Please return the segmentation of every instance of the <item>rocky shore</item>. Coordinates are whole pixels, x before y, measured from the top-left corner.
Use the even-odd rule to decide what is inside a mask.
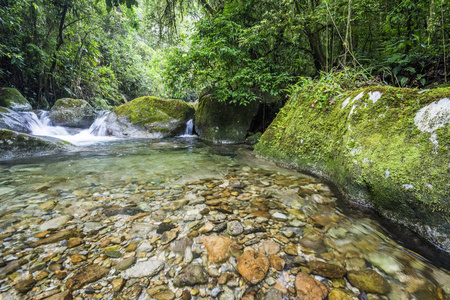
[[[336,199],[327,186],[305,175],[291,176],[255,168],[244,167],[232,169],[222,178],[208,178],[179,185],[161,185],[136,181],[124,186],[99,191],[98,188],[75,190],[60,196],[60,201],[31,198],[23,208],[14,207],[0,214],[0,225],[3,229],[0,235],[0,299],[222,299],[331,299],[446,299],[450,289],[450,273],[424,263],[383,234],[377,224],[370,220],[349,218],[336,209]],[[26,207],[34,214],[19,221],[18,210]],[[51,193],[50,184],[35,186],[35,191]],[[0,194],[8,194],[7,187],[1,187]]]

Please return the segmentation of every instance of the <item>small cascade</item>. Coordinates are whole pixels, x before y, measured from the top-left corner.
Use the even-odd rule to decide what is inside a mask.
[[[47,136],[64,136],[69,134],[65,128],[60,126],[53,126],[48,116],[48,111],[41,111],[41,114],[39,118],[34,112],[25,112],[21,113],[25,119],[27,123],[26,125],[30,131],[32,135]]]
[[[106,119],[110,113],[109,111],[103,111],[98,114],[98,115],[96,119],[93,123],[89,128],[88,131],[90,135],[97,136],[107,136],[107,126]]]
[[[189,137],[194,135],[194,123],[193,119],[190,119],[186,124],[186,126],[185,133],[181,136],[185,137]]]
[[[37,115],[35,112],[15,112],[11,110],[8,110],[2,114],[0,120],[0,128],[5,128],[16,131],[28,133],[38,136],[46,136],[58,138],[69,142],[76,145],[87,145],[94,144],[98,142],[116,140],[116,137],[107,136],[107,130],[106,119],[110,112],[104,111],[99,113],[96,119],[89,128],[84,130],[72,128],[67,128],[60,126],[54,126],[50,120],[48,111],[39,111]]]

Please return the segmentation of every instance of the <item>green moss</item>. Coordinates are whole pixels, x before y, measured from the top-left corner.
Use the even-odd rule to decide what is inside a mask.
[[[31,110],[32,108],[30,104],[21,94],[17,89],[11,88],[0,88],[0,106],[15,110]]]
[[[54,105],[55,108],[64,108],[62,109],[76,108],[88,106],[90,106],[85,100],[68,98],[63,98],[57,100]]]
[[[330,179],[343,188],[352,200],[359,201],[363,199],[370,205],[387,214],[395,214],[397,218],[414,219],[437,226],[450,219],[450,184],[449,175],[450,125],[440,128],[434,132],[438,145],[433,144],[431,134],[427,132],[420,132],[414,122],[414,117],[421,108],[437,100],[450,97],[450,87],[426,91],[388,87],[371,87],[346,93],[336,99],[336,104],[320,108],[311,108],[311,96],[296,95],[291,98],[262,137],[254,150],[261,155],[288,162],[295,162],[303,169]],[[381,92],[382,96],[376,103],[369,99],[368,92]],[[363,91],[365,96],[358,100],[352,100]],[[346,108],[341,107],[347,98],[351,98]]]
[[[154,97],[140,97],[120,106],[116,108],[115,112],[119,115],[123,115],[127,116],[130,122],[134,124],[143,125],[160,122],[167,122],[173,119],[178,119],[185,122],[194,116],[194,109],[188,104],[182,101],[173,99],[162,99]]]

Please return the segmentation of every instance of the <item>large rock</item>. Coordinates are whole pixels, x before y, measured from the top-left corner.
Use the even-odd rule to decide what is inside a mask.
[[[194,108],[185,102],[173,99],[162,99],[154,97],[140,97],[120,106],[116,108],[114,112],[108,116],[106,121],[108,125],[108,134],[121,137],[141,137],[156,138],[171,137],[183,133],[186,125],[186,122],[194,117]]]
[[[297,293],[298,299],[303,300],[322,300],[327,297],[328,291],[325,285],[316,279],[312,277],[307,274],[301,272],[296,275],[295,281],[295,286]]]
[[[124,272],[123,271],[123,276],[126,277],[151,277],[157,274],[163,269],[165,265],[164,261],[163,261],[152,259],[146,261],[140,262],[136,264],[135,265]]]
[[[233,240],[227,237],[223,236],[206,236],[202,238],[202,244],[205,245],[208,255],[209,262],[214,263],[218,262],[219,263],[224,262],[229,259],[230,255],[229,248],[233,241]]]
[[[70,290],[75,290],[80,288],[89,283],[97,281],[105,276],[109,273],[109,269],[98,265],[93,264],[93,265],[88,266],[81,269],[72,277],[66,282],[65,287]]]
[[[332,278],[340,278],[344,276],[346,274],[347,270],[344,268],[334,264],[322,262],[320,261],[310,261],[309,263],[308,261],[308,266],[312,273],[315,274],[325,277]]]
[[[195,113],[195,129],[200,138],[209,141],[216,143],[242,143],[244,142],[250,128],[253,118],[257,115],[259,104],[255,102],[251,102],[245,106],[243,105],[231,104],[217,101],[212,94],[204,94],[199,99],[198,107]]]
[[[295,163],[300,169],[332,181],[338,186],[351,202],[373,208],[386,217],[409,228],[445,250],[450,252],[450,180],[448,180],[450,155],[450,88],[421,91],[388,87],[371,87],[345,93],[333,99],[334,103],[312,106],[313,102],[319,98],[313,90],[310,94],[298,94],[293,96],[266,131],[255,148],[258,154],[289,163]]]
[[[365,292],[370,293],[385,294],[390,291],[390,286],[386,279],[374,270],[365,270],[361,271],[351,272],[346,275],[350,283],[354,286],[365,291]]]
[[[31,104],[25,99],[17,89],[12,88],[8,88],[2,87],[4,88],[0,88],[0,105],[1,107],[5,107],[11,109],[15,111],[24,111],[31,110],[32,108]]]
[[[31,133],[31,131],[27,125],[28,124],[26,119],[23,114],[24,113],[19,113],[11,109],[0,107],[0,129],[6,129],[18,132],[29,133]]]
[[[39,156],[52,154],[65,151],[73,148],[70,143],[55,138],[47,137],[39,137],[33,136],[23,133],[19,133],[5,129],[0,129],[0,160],[5,160],[13,158],[35,156]]]
[[[96,113],[92,107],[87,101],[79,99],[63,98],[58,100],[50,110],[49,117],[53,124],[61,126],[84,128],[88,128],[92,124],[96,117]]]
[[[178,287],[189,286],[194,286],[194,285],[207,283],[209,278],[208,274],[204,268],[200,265],[196,264],[190,264],[184,269],[180,272],[180,274],[175,277],[173,281],[174,286]]]
[[[246,250],[238,259],[237,270],[244,278],[252,284],[256,284],[262,281],[266,276],[270,266],[269,259],[263,254],[259,252],[252,250]]]

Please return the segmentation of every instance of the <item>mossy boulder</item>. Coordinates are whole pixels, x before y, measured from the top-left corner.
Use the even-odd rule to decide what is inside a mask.
[[[51,109],[49,115],[50,119],[54,125],[71,127],[84,128],[88,128],[94,121],[96,116],[95,112],[93,108],[87,101],[79,99],[63,98],[56,101],[54,105]]]
[[[306,171],[334,182],[352,203],[360,204],[371,207],[389,219],[406,226],[436,245],[450,252],[450,88],[421,91],[389,87],[370,87],[354,91],[348,92],[334,99],[335,104],[311,107],[317,95],[294,94],[263,135],[254,150],[259,154],[276,160],[295,164],[299,170]]]
[[[251,102],[245,106],[243,105],[231,104],[224,102],[220,102],[215,99],[214,95],[209,93],[205,93],[200,96],[198,107],[195,113],[195,130],[201,139],[217,143],[227,143],[231,144],[236,143],[243,143],[250,129],[253,119],[257,115],[259,106],[258,102]]]
[[[8,88],[2,87],[4,88],[0,88],[0,106],[5,107],[11,109],[15,111],[27,111],[32,109],[31,105],[26,98],[24,98],[20,92],[16,89],[12,88]]]
[[[34,156],[39,156],[52,154],[72,149],[72,145],[70,143],[55,138],[47,137],[38,137],[5,129],[0,129],[0,160],[6,160],[14,158]]]
[[[157,138],[170,137],[183,133],[185,128],[186,122],[194,117],[194,108],[185,102],[174,99],[164,99],[146,96],[135,99],[116,108],[115,113],[108,116],[108,126],[110,134],[118,136],[149,137]]]

